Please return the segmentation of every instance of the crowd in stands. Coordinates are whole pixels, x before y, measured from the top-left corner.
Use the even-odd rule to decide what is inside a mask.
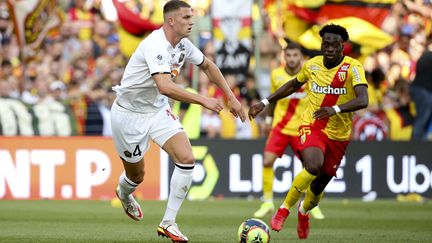
[[[128,59],[120,51],[116,22],[106,20],[101,13],[98,5],[87,5],[85,0],[69,1],[63,8],[66,17],[59,29],[46,37],[40,49],[33,56],[23,58],[13,28],[13,23],[5,2],[0,3],[0,135],[35,135],[48,136],[95,135],[110,136],[110,108],[116,94],[110,88],[119,84]],[[387,18],[383,30],[394,37],[394,43],[362,59],[366,71],[369,84],[370,104],[368,108],[355,114],[353,136],[353,140],[391,140],[432,139],[432,4],[427,1],[403,0],[393,5],[391,13]],[[250,65],[249,74],[241,80],[237,76],[229,74],[225,75],[227,81],[244,106],[246,112],[251,104],[269,95],[270,82],[269,78],[270,71],[281,63],[281,46],[277,39],[282,34],[273,32],[268,28],[264,28],[259,46],[253,47],[260,49],[260,66]],[[210,111],[191,105],[173,102],[180,118],[195,122],[190,126],[195,129],[191,138],[205,137],[216,138],[253,139],[266,137],[261,128],[264,122],[262,118],[243,123],[233,118],[226,109],[218,115]],[[224,99],[217,87],[211,84],[204,74],[198,73],[198,93]],[[182,74],[174,81],[185,87],[192,87],[192,67],[186,66]],[[215,50],[212,40],[208,38],[201,42],[200,48],[208,58],[215,59]],[[259,69],[258,82],[254,73],[255,68]]]
[[[370,85],[369,90],[370,104],[366,111],[358,113],[357,120],[369,119],[376,129],[382,131],[378,133],[374,132],[373,125],[370,132],[365,131],[363,136],[377,139],[377,134],[381,134],[391,140],[432,139],[431,134],[432,125],[431,120],[431,108],[421,107],[417,97],[425,93],[424,102],[429,102],[427,106],[432,107],[432,79],[431,72],[424,68],[424,64],[432,68],[432,37],[430,28],[432,19],[432,8],[430,4],[422,1],[412,1],[404,0],[393,5],[392,11],[383,25],[383,29],[394,37],[395,43],[367,57],[363,62]],[[428,65],[424,62],[428,60]]]

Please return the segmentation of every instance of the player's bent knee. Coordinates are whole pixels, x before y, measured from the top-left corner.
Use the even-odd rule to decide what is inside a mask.
[[[305,164],[305,168],[310,174],[315,175],[319,175],[321,170],[321,166],[314,164]]]
[[[195,158],[193,154],[184,154],[186,155],[179,156],[178,159],[179,160],[178,163],[183,164],[194,164],[195,160]]]

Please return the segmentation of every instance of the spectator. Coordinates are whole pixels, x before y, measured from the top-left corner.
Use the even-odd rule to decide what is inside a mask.
[[[409,90],[409,83],[402,79],[400,79],[395,82],[393,99],[392,106],[394,107],[386,107],[385,112],[389,125],[389,139],[395,141],[407,141],[411,139],[412,135],[414,115],[415,115],[414,107],[410,97]]]
[[[11,40],[11,37],[13,33],[13,27],[10,21],[9,22],[10,15],[5,4],[1,4],[0,7],[0,47],[3,47],[9,44]]]
[[[413,139],[419,140],[420,139],[427,139],[427,130],[428,126],[430,126],[432,118],[432,49],[427,49],[422,55],[416,64],[416,68],[417,72],[414,80],[411,85],[410,95],[414,102],[416,108],[417,114],[414,121],[413,135]]]
[[[38,131],[38,134],[44,136],[69,136],[73,135],[73,125],[72,127],[73,120],[70,115],[70,109],[63,103],[66,93],[66,87],[64,83],[59,80],[52,82],[48,85],[48,82],[39,82],[38,85],[38,102],[33,107],[34,113],[38,120],[38,125],[35,130]]]
[[[254,77],[252,74],[248,74],[244,83],[241,85],[240,90],[240,96],[242,99],[246,99],[247,103],[247,106],[250,106],[251,104],[261,100],[261,97],[259,92],[256,86],[256,82]]]
[[[257,67],[259,71],[257,85],[261,97],[267,97],[270,93],[270,85],[271,87],[270,74],[271,70],[275,68],[278,64],[275,58],[280,54],[281,48],[275,36],[271,31],[270,24],[270,20],[269,16],[265,13],[263,13],[264,30],[261,35],[259,44],[260,56],[259,66]]]
[[[92,37],[92,26],[94,25],[95,21],[95,17],[93,13],[89,10],[89,6],[86,5],[86,1],[84,0],[76,0],[72,2],[74,2],[74,6],[73,7],[69,9],[68,16],[69,20],[78,28],[79,28],[79,39],[82,40],[90,40]]]

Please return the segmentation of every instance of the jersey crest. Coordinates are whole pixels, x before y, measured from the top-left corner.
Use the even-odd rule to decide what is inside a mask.
[[[341,82],[345,82],[347,77],[347,72],[349,68],[350,64],[343,64],[340,68],[337,73],[338,79]]]
[[[347,73],[345,72],[338,72],[338,77],[340,82],[345,82],[347,75]]]

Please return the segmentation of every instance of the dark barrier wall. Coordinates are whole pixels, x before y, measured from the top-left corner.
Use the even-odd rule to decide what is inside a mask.
[[[337,176],[326,188],[326,196],[333,197],[362,198],[366,199],[383,198],[394,198],[397,194],[418,193],[425,197],[432,197],[432,142],[351,142],[345,157],[338,171]],[[232,197],[253,196],[257,197],[261,196],[262,186],[262,152],[264,145],[264,140],[251,141],[227,140],[196,140],[192,142],[197,162],[193,185],[189,194],[189,199],[203,199],[209,196]],[[289,148],[286,154],[275,163],[275,177],[274,188],[275,196],[284,197],[291,184],[293,175],[302,169],[301,164]],[[170,176],[173,169],[172,163],[169,164]]]

